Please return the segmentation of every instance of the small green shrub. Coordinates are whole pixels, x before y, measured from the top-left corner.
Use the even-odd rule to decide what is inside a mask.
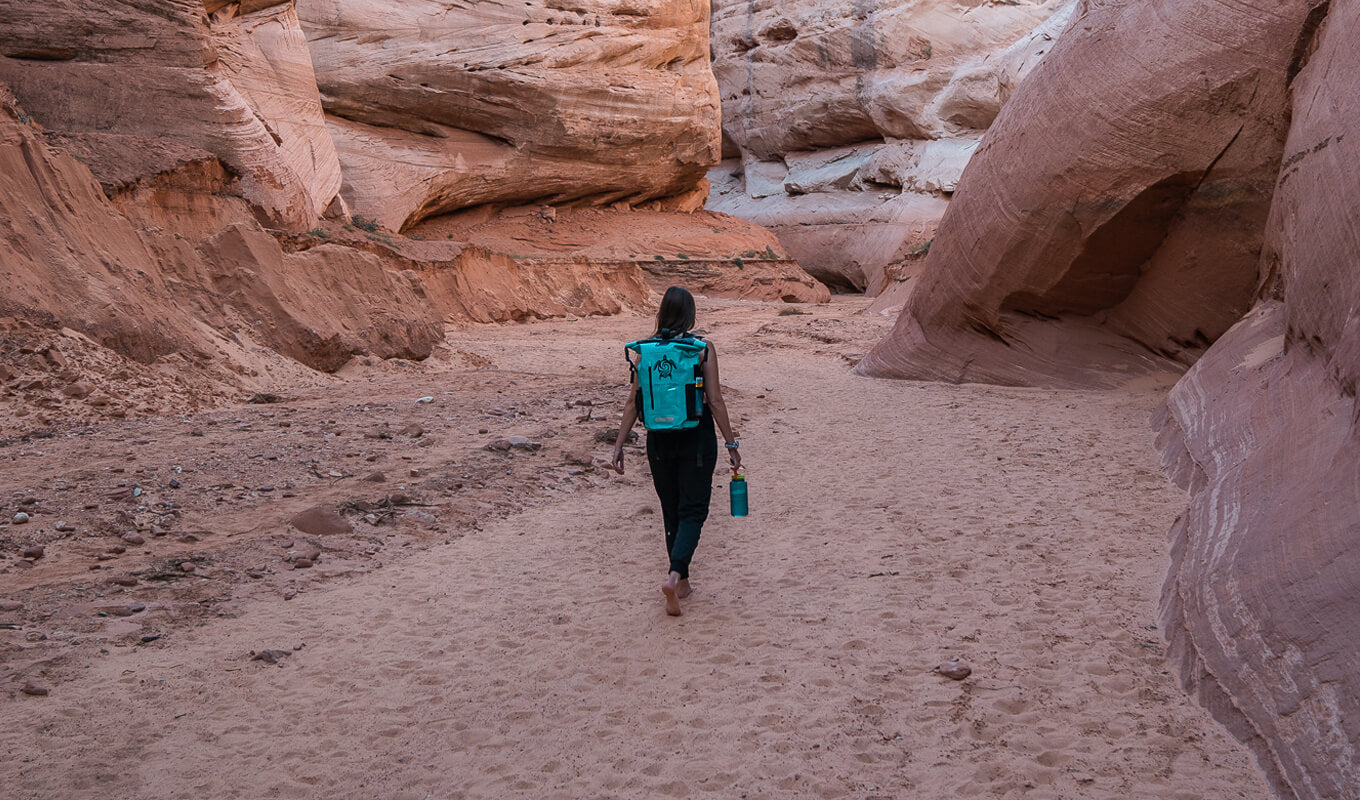
[[[355,214],[352,218],[353,225],[357,228],[372,233],[378,232],[379,224],[377,220],[364,217],[363,215]]]

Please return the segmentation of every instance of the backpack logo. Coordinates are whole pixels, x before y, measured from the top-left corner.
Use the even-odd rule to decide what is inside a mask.
[[[678,365],[668,357],[663,356],[655,365],[659,376],[663,379],[668,380],[672,377]]]

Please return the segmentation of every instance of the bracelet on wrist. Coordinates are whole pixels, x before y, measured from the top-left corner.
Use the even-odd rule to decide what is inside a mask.
[[[739,448],[739,440],[734,440],[731,442],[725,443],[724,447],[731,450],[735,450]]]

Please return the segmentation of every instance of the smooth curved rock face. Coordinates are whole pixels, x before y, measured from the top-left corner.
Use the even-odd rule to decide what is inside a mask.
[[[483,204],[643,202],[692,190],[720,156],[719,101],[708,58],[708,4],[702,0],[499,0],[471,4],[417,0],[300,0],[298,8],[307,32],[330,125],[345,170],[345,198],[356,212],[397,231],[431,216]]]
[[[1353,78],[1360,73],[1360,1],[1335,0],[1312,16],[1294,52],[1293,119],[1275,192],[1263,265],[1269,298],[1214,345],[1174,389],[1158,419],[1159,439],[1169,470],[1191,495],[1189,507],[1172,532],[1173,566],[1164,591],[1163,621],[1186,687],[1255,751],[1282,798],[1360,798],[1360,570],[1360,432],[1355,390],[1360,377],[1360,216],[1360,86]]]
[[[1173,359],[1189,362],[1247,311],[1254,294],[1263,232],[1288,122],[1285,81],[1308,7],[1306,0],[1230,5],[1212,0],[1157,0],[1134,4],[1089,4],[1004,108],[964,173],[956,195],[942,220],[919,282],[892,334],[872,350],[857,370],[876,376],[1063,386],[1105,385]],[[1054,353],[1066,338],[1091,345],[1076,364]],[[1065,319],[1067,335],[1045,333],[1052,319]]]
[[[1072,16],[1074,0],[1027,0],[1004,4],[887,0],[835,3],[714,1],[713,41],[714,69],[723,95],[723,126],[728,156],[742,158],[740,167],[725,163],[711,171],[710,208],[750,219],[770,228],[813,275],[839,289],[874,294],[914,274],[920,252],[927,247],[966,162],[1020,79],[1037,65]]]
[[[94,4],[70,0],[47,3],[0,0],[0,82],[8,84],[29,114],[86,159],[107,191],[115,191],[208,157],[219,159],[240,181],[233,189],[250,201],[261,218],[273,225],[303,229],[333,201],[339,186],[339,164],[325,128],[308,52],[291,2],[226,3],[173,0],[149,5],[129,2]]]

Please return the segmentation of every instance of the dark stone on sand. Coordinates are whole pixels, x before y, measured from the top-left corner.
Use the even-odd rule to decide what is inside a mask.
[[[21,555],[23,558],[36,560],[42,558],[45,553],[45,549],[41,546],[31,546],[21,550]]]
[[[380,471],[376,471],[364,477],[362,480],[368,482],[373,482],[377,483],[386,482],[387,479],[384,473]]]
[[[424,427],[417,423],[409,423],[401,428],[399,432],[402,435],[412,437],[417,437],[422,436],[425,432]]]
[[[27,681],[21,689],[22,693],[32,696],[47,696],[49,693],[49,688]]]
[[[139,533],[133,532],[128,532],[121,535],[120,538],[129,544],[136,545],[142,545],[146,540]]]
[[[129,587],[138,585],[138,579],[131,575],[116,575],[108,578],[108,583],[126,587]]]
[[[315,506],[299,513],[290,520],[291,524],[298,530],[311,535],[332,535],[349,534],[353,532],[352,524],[338,513],[332,509],[321,506]]]
[[[65,521],[59,521],[53,528],[58,532],[73,532],[77,529],[75,525]]]
[[[0,599],[0,612],[13,612],[22,610],[24,608],[24,604],[20,601],[4,599]]]
[[[292,561],[292,566],[296,569],[307,569],[312,567],[314,563],[310,560],[305,558],[297,558]]]
[[[179,569],[184,572],[189,573],[194,572],[197,568],[195,563],[191,561],[186,561],[179,564]]]

